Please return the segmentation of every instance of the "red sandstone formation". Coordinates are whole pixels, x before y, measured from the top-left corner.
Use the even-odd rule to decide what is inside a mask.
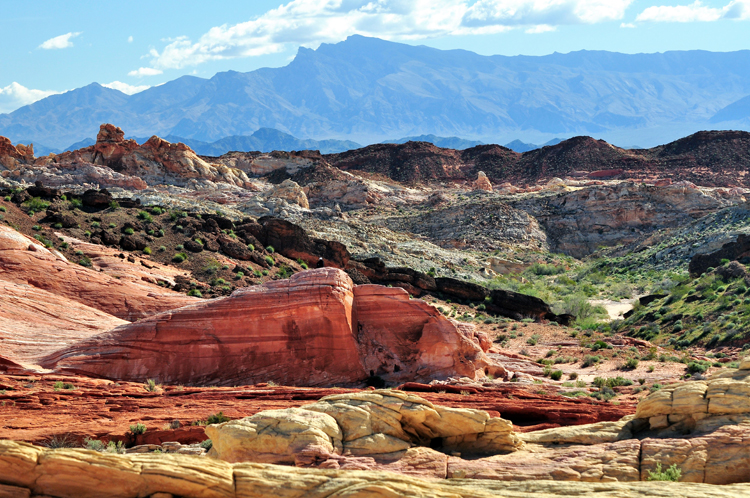
[[[15,157],[26,152],[26,147],[20,152],[7,144],[0,145],[0,162],[8,171],[7,175],[15,179],[31,181],[42,180],[48,185],[62,185],[66,179],[71,183],[96,182],[104,186],[119,186],[144,190],[148,185],[169,184],[187,186],[195,182],[223,182],[242,187],[249,186],[250,182],[245,172],[219,164],[212,164],[199,157],[185,143],[172,144],[154,136],[141,146],[134,140],[125,140],[121,129],[110,124],[102,124],[95,145],[57,155],[53,154],[34,160],[32,155],[21,160]]]
[[[34,368],[39,357],[71,345],[78,341],[106,331],[127,322],[73,300],[32,286],[0,280],[0,351],[0,370],[22,370],[26,368]]]
[[[165,441],[192,443],[206,439],[204,427],[191,424],[219,412],[231,418],[247,417],[263,410],[296,407],[314,402],[324,396],[355,391],[341,388],[272,387],[265,384],[250,386],[213,388],[166,386],[153,392],[147,392],[143,384],[47,374],[30,376],[0,375],[0,408],[0,438],[42,443],[54,435],[68,435],[81,444],[84,438],[123,440],[133,444],[159,444]],[[513,421],[517,432],[546,428],[560,424],[567,425],[616,420],[635,411],[635,406],[624,403],[618,406],[595,401],[590,398],[571,398],[534,394],[532,389],[509,383],[494,389],[461,388],[470,395],[450,392],[451,386],[435,386],[434,392],[423,392],[433,387],[417,384],[407,384],[401,389],[420,393],[420,397],[438,405],[479,409]],[[144,423],[148,431],[136,439],[129,435],[129,426],[138,422]],[[53,389],[56,381],[72,384],[72,389]],[[164,427],[178,419],[180,427],[176,430]],[[438,387],[449,392],[437,392]]]
[[[504,375],[504,368],[491,363],[481,348],[489,342],[443,316],[433,307],[421,301],[411,300],[403,289],[371,286],[354,287],[350,278],[342,271],[330,267],[298,273],[289,279],[237,290],[229,297],[203,302],[157,315],[110,331],[49,355],[42,364],[57,371],[142,382],[151,377],[166,383],[231,385],[271,380],[288,385],[330,385],[359,383],[370,375],[393,381],[420,380],[458,375],[474,378],[489,373]]]
[[[133,321],[159,312],[184,306],[198,300],[139,280],[122,280],[68,261],[59,253],[48,250],[37,242],[6,226],[0,225],[0,281],[22,285],[44,290],[54,295],[65,298],[124,320]],[[40,301],[37,306],[44,308],[46,302]]]
[[[378,285],[360,285],[355,288],[354,293],[358,323],[358,340],[363,366],[370,375],[375,375],[397,382],[426,380],[436,377],[463,376],[475,379],[477,370],[500,377],[506,374],[505,369],[498,365],[491,364],[483,353],[482,345],[489,347],[489,339],[474,336],[473,326],[464,327],[457,322],[449,321],[434,307],[420,300],[412,300],[404,290],[397,288],[390,288]]]

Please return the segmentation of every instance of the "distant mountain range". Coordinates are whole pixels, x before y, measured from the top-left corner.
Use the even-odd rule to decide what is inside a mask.
[[[249,137],[262,128],[272,128],[297,137],[331,138],[366,143],[381,142],[395,136],[412,137],[428,135],[465,137],[469,141],[495,142],[515,138],[536,142],[556,136],[592,135],[621,143],[659,144],[707,127],[750,129],[750,51],[716,53],[701,51],[669,52],[657,54],[623,54],[599,51],[583,51],[543,56],[484,56],[461,50],[445,51],[422,46],[413,46],[354,35],[338,44],[324,44],[315,50],[301,48],[292,62],[284,67],[259,69],[248,73],[222,72],[209,79],[185,76],[130,96],[95,83],[58,95],[54,95],[0,117],[0,134],[16,142],[34,142],[58,149],[95,135],[101,123],[115,123],[131,136],[175,136],[210,144],[226,137]]]
[[[538,145],[531,143],[526,143],[519,140],[513,140],[504,146],[516,152],[522,153],[541,148],[547,146],[557,145],[564,140],[559,138],[555,138],[547,142],[542,145]]]

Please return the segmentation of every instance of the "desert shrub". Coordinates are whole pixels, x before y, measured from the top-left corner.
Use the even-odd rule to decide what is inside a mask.
[[[91,267],[92,265],[91,259],[85,256],[78,261],[79,265],[86,267]]]
[[[243,278],[244,276],[245,275],[243,271],[238,271],[235,275],[236,278],[239,279]]]
[[[134,229],[130,227],[128,227],[123,230],[123,232],[127,235],[133,235],[134,233]]]
[[[145,383],[144,385],[145,389],[149,392],[153,392],[157,391],[158,387],[159,387],[154,379],[148,379]]]
[[[539,335],[535,334],[534,334],[526,341],[528,345],[534,346],[535,345],[538,343]]]
[[[560,380],[563,374],[564,373],[560,370],[557,370],[550,373],[550,377],[551,379],[556,381]]]
[[[29,211],[38,212],[45,210],[50,206],[49,202],[47,202],[38,197],[35,197],[23,203],[23,204]]]
[[[232,419],[223,415],[223,412],[218,412],[220,413],[210,415],[207,419],[207,425],[217,424],[225,422],[226,422]]]
[[[597,340],[591,347],[590,349],[593,351],[597,351],[600,349],[612,349],[612,346],[601,340]]]
[[[109,204],[109,208],[114,211],[120,208],[120,206],[118,202],[113,200]]]
[[[678,482],[681,476],[681,470],[676,464],[672,464],[670,467],[663,471],[661,463],[657,463],[655,471],[648,471],[648,481],[667,481]]]
[[[147,222],[153,222],[153,218],[152,218],[151,214],[145,211],[139,211],[137,215],[138,218],[143,220]]]
[[[565,272],[565,266],[557,266],[550,264],[535,263],[529,267],[528,271],[536,275],[541,276],[545,276],[556,275]]]
[[[130,425],[129,430],[130,428],[130,432],[134,435],[141,435],[145,433],[146,431],[146,426],[139,422],[134,425]]]
[[[153,254],[152,253],[152,249],[150,247],[146,247],[143,249],[143,253],[147,255]]]
[[[687,372],[692,374],[701,373],[699,374],[705,373],[708,369],[711,363],[705,362],[700,362],[696,361],[688,363],[687,368]]]
[[[583,360],[582,364],[582,368],[586,368],[596,364],[600,362],[601,361],[601,357],[600,356],[590,355],[586,355]]]
[[[271,266],[273,266],[275,263],[274,259],[270,256],[266,255],[264,259],[265,259],[266,263],[270,265]]]
[[[271,246],[270,245],[266,247],[266,251],[270,253],[274,253],[275,251],[275,249]]]
[[[101,225],[100,222],[94,221],[91,224],[92,227],[95,228],[100,228]]]
[[[7,212],[7,210],[5,206],[0,206],[0,212]]]
[[[188,297],[189,296],[198,297],[202,297],[202,293],[197,289],[192,289],[187,292]]]
[[[617,396],[613,389],[607,386],[603,386],[597,392],[591,393],[591,397],[595,398],[601,401],[607,401]]]
[[[177,253],[173,256],[172,261],[176,263],[180,263],[186,260],[187,260],[187,254],[183,252],[179,253]]]
[[[202,441],[200,444],[200,446],[208,451],[209,450],[212,448],[212,440],[210,439],[209,439]]]
[[[638,368],[639,360],[635,358],[630,358],[632,359],[629,359],[625,362],[624,367],[626,369],[634,369]]]
[[[633,381],[624,378],[620,376],[613,378],[607,378],[595,377],[592,383],[599,388],[606,387],[612,388],[624,386],[628,386],[633,385]]]
[[[151,212],[155,215],[158,215],[156,216],[163,214],[164,211],[159,207],[157,206],[155,206],[151,208]]]
[[[577,372],[570,372],[572,373],[568,374],[568,378],[571,380],[575,380],[579,377],[578,376]]]
[[[74,448],[78,446],[76,439],[70,434],[66,434],[62,435],[54,435],[49,438],[42,443],[42,445],[48,448],[53,449],[70,448]]]
[[[105,443],[100,440],[91,439],[87,437],[84,440],[84,444],[85,448],[90,450],[102,452],[106,447]]]

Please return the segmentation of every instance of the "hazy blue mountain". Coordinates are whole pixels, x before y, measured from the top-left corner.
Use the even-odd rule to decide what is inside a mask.
[[[363,147],[356,142],[340,140],[322,140],[300,139],[275,129],[263,128],[248,136],[230,136],[211,143],[191,138],[187,138],[174,135],[167,135],[161,138],[173,143],[183,142],[199,154],[209,156],[218,156],[230,151],[247,152],[251,151],[270,152],[277,150],[282,151],[305,150],[318,150],[323,154],[330,154]],[[69,146],[66,150],[73,150],[95,144],[95,139],[88,138]],[[142,144],[151,137],[141,137],[127,136]]]
[[[516,139],[504,145],[508,148],[516,152],[521,153],[527,152],[533,150],[540,148],[540,146],[532,143],[525,143],[520,140]]]
[[[71,151],[76,150],[90,146],[96,144],[96,139],[92,138],[87,138],[70,145],[63,151]],[[37,154],[40,155],[42,154]]]
[[[750,51],[724,52],[689,51],[652,54],[623,54],[595,50],[542,56],[484,56],[462,50],[444,50],[396,43],[354,35],[338,44],[323,44],[316,50],[301,48],[291,63],[281,68],[265,68],[247,73],[227,71],[208,79],[186,76],[131,96],[94,84],[59,95],[55,95],[0,117],[0,135],[61,147],[96,135],[100,123],[113,122],[132,136],[171,135],[212,143],[225,137],[250,136],[261,128],[273,128],[298,137],[329,137],[373,144],[397,136],[477,137],[487,143],[499,136],[581,135],[611,136],[621,143],[643,143],[645,138],[659,144],[708,126],[721,110],[744,109],[739,101],[750,94]]]
[[[522,153],[538,149],[542,147],[556,145],[564,140],[560,138],[554,138],[545,143],[541,145],[530,143],[523,142],[517,139],[507,144],[504,146],[516,152]]]
[[[749,95],[731,104],[718,111],[711,119],[711,123],[717,123],[729,121],[737,121],[746,120],[750,121],[750,95]]]
[[[398,139],[385,141],[381,143],[402,144],[412,141],[419,141],[432,143],[438,147],[462,150],[470,148],[479,145],[484,145],[484,142],[464,139],[457,137],[441,137],[431,134],[427,135],[405,137]]]

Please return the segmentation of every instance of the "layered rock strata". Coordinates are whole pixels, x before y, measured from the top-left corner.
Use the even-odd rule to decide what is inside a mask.
[[[256,462],[307,465],[339,468],[346,461],[335,456],[374,457],[375,461],[382,458],[398,459],[414,446],[432,446],[447,451],[463,451],[475,454],[513,452],[523,445],[512,430],[512,423],[500,418],[492,418],[484,411],[436,406],[414,395],[396,391],[375,391],[324,397],[316,403],[298,408],[262,412],[250,417],[207,427],[206,431],[213,443],[212,454],[219,459],[231,462],[251,461]]]
[[[0,224],[0,281],[21,285],[26,285],[87,306],[124,320],[132,321],[167,310],[177,308],[198,300],[154,285],[141,280],[130,279],[120,280],[98,271],[70,262],[57,251],[47,249],[36,240],[29,238],[6,226]],[[44,307],[43,299],[38,306]]]
[[[111,455],[77,449],[52,450],[10,441],[0,441],[0,496],[11,497],[47,496],[57,498],[129,498],[177,496],[211,498],[250,498],[282,495],[289,498],[321,498],[333,496],[378,497],[418,496],[487,498],[501,496],[516,498],[553,498],[571,496],[615,496],[623,498],[649,497],[702,498],[740,498],[750,494],[750,485],[715,486],[684,483],[643,482],[633,483],[565,483],[550,481],[505,482],[501,483],[466,479],[450,480],[428,480],[381,471],[304,469],[266,464],[244,463],[234,464],[195,456],[162,454]]]
[[[375,287],[357,288],[343,271],[331,267],[297,273],[289,279],[237,290],[230,297],[201,302],[122,326],[47,356],[42,364],[59,371],[116,379],[142,381],[153,378],[165,383],[237,385],[271,380],[288,385],[329,385],[357,383],[375,375],[386,381],[423,380],[459,375],[475,378],[484,376],[486,372],[504,373],[502,367],[491,362],[482,349],[482,342],[487,348],[490,343],[446,318],[435,308],[420,301],[411,301],[403,289]]]

